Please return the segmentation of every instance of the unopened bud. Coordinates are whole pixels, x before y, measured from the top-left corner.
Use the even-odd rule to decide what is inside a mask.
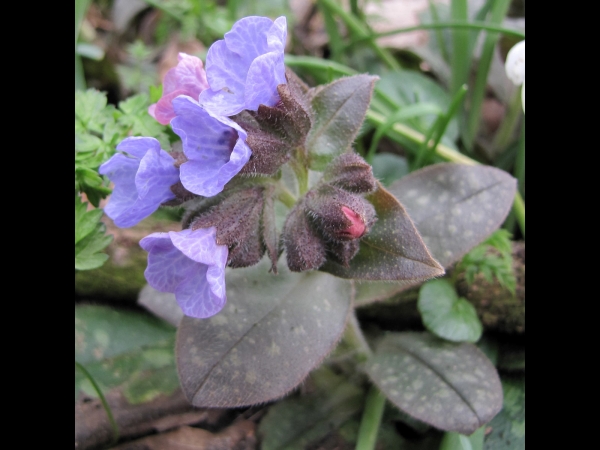
[[[303,202],[299,202],[290,213],[287,218],[283,228],[282,238],[286,253],[287,262],[290,270],[298,272],[314,269],[318,269],[326,260],[326,248],[325,243],[322,238],[314,228],[306,215]]]
[[[366,230],[366,226],[361,217],[356,213],[347,207],[342,205],[341,209],[348,219],[352,224],[347,229],[340,230],[340,234],[343,234],[348,240],[355,239],[362,237]]]
[[[306,197],[306,207],[316,226],[327,239],[335,241],[344,241],[358,239],[368,232],[369,228],[375,222],[375,212],[373,206],[359,195],[353,194],[339,188],[326,184],[314,191],[309,192]]]
[[[372,172],[372,167],[361,157],[355,153],[343,153],[332,161],[327,167],[323,176],[323,180],[327,183],[353,193],[366,193],[374,191],[377,187],[376,180]]]
[[[350,262],[358,252],[360,247],[360,242],[357,238],[353,240],[336,242],[334,241],[329,243],[328,248],[330,257],[335,261],[341,264],[345,267],[348,267]]]
[[[218,245],[227,245],[229,249],[228,265],[232,267],[245,267],[253,265],[259,262],[265,251],[265,246],[260,232],[261,228],[260,221],[264,203],[264,189],[258,185],[250,188],[235,191],[230,193],[218,203],[206,209],[202,209],[200,213],[192,219],[188,218],[191,223],[191,229],[195,230],[201,228],[216,227],[216,241]]]

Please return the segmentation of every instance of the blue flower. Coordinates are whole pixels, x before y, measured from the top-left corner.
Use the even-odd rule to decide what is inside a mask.
[[[188,96],[179,96],[172,101],[176,117],[170,122],[174,132],[181,137],[183,149],[187,161],[180,166],[180,176],[183,186],[190,192],[207,197],[213,196],[222,191],[224,186],[239,172],[248,161],[252,153],[246,142],[247,134],[239,125],[226,117],[214,115],[211,111],[204,110],[196,100]]]
[[[131,227],[157,210],[161,204],[176,197],[169,187],[179,181],[179,170],[174,165],[174,158],[161,148],[157,139],[146,137],[130,137],[123,140],[116,148],[118,152],[106,162],[100,166],[99,173],[107,176],[114,184],[113,192],[105,209],[105,213],[120,227]]]
[[[228,248],[224,245],[216,245],[216,229],[212,227],[195,230],[187,229],[180,232],[154,233],[140,240],[140,246],[148,252],[148,265],[145,271],[145,276],[149,284],[158,291],[174,293],[177,301],[185,315],[197,318],[206,318],[215,315],[222,309],[226,302],[225,277],[225,268],[228,256]]]
[[[287,34],[286,18],[282,16],[274,21],[265,17],[250,16],[240,20],[233,25],[232,30],[225,34],[224,39],[216,42],[209,48],[206,61],[206,73],[210,88],[200,93],[200,104],[217,115],[232,116],[246,109],[256,111],[259,105],[275,106],[280,99],[276,89],[279,84],[286,83],[284,61],[284,51]]]

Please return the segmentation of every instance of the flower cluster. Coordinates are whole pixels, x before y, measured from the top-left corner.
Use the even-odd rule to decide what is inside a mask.
[[[286,83],[284,61],[287,28],[285,16],[274,20],[263,17],[247,17],[238,21],[223,39],[213,44],[208,51],[205,70],[202,61],[196,57],[180,53],[178,65],[166,74],[161,99],[148,110],[160,124],[170,124],[174,132],[181,138],[183,154],[165,152],[156,139],[144,137],[129,137],[118,145],[116,154],[100,168],[100,173],[107,176],[114,184],[114,191],[104,212],[120,227],[131,227],[157,210],[160,205],[194,196],[212,197],[222,192],[226,184],[241,171],[252,155],[245,130],[230,118],[244,110],[256,111],[260,105],[274,106],[279,102],[278,85]],[[150,285],[160,291],[174,293],[178,303],[186,315],[199,318],[210,317],[221,310],[226,301],[224,274],[229,254],[229,245],[219,245],[215,226],[165,233],[152,233],[139,243],[148,253],[148,266],[144,274]]]
[[[147,111],[160,123],[169,125],[180,139],[168,153],[155,138],[131,137],[120,143],[114,156],[99,168],[116,186],[106,210],[117,226],[133,226],[163,205],[184,205],[183,231],[151,234],[140,241],[140,245],[148,252],[147,281],[156,290],[173,293],[184,314],[197,318],[206,318],[218,313],[226,303],[225,268],[251,267],[268,254],[272,273],[277,273],[277,262],[284,249],[289,270],[300,271],[319,269],[329,260],[347,268],[359,250],[360,242],[375,222],[375,209],[365,197],[378,188],[370,165],[349,149],[361,122],[345,120],[360,108],[366,113],[375,77],[357,76],[348,83],[334,83],[323,91],[312,90],[284,65],[286,18],[247,17],[234,24],[231,31],[209,48],[205,65],[195,56],[180,54],[178,64],[165,75],[162,97]],[[275,210],[276,197],[290,209],[282,229]],[[310,168],[324,170],[321,181],[309,183]],[[284,181],[282,166],[288,162],[298,184],[286,176],[289,184]],[[314,154],[324,150],[322,162]],[[348,103],[341,96],[352,98]]]

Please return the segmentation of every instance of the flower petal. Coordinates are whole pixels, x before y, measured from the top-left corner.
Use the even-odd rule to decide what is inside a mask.
[[[158,140],[154,138],[148,137],[127,137],[117,145],[116,149],[121,152],[125,152],[136,157],[140,159],[144,156],[149,149],[160,149],[160,144]]]
[[[178,285],[187,277],[191,276],[196,270],[197,263],[189,258],[176,248],[173,244],[169,233],[153,233],[140,241],[140,246],[148,252],[148,265],[144,273],[146,279],[151,286],[159,291],[174,293]]]
[[[181,137],[184,151],[188,161],[180,166],[180,178],[184,187],[191,192],[204,196],[213,196],[221,192],[226,183],[238,173],[250,158],[251,151],[245,142],[246,133],[236,124],[227,118],[211,115],[194,100],[187,96],[180,96],[172,102],[177,116],[172,122],[173,131]],[[237,130],[242,139],[238,138],[234,145],[235,132],[232,128]]]
[[[107,215],[120,227],[127,227],[135,225],[140,220],[134,215],[130,214],[131,208],[137,199],[137,191],[135,185],[135,177],[139,164],[139,160],[120,153],[116,153],[106,162],[100,166],[99,173],[107,176],[114,184],[114,188],[109,200],[104,210]]]
[[[248,68],[254,58],[269,51],[267,36],[274,22],[270,19],[266,17],[254,16],[249,16],[239,20],[233,25],[231,30],[224,35],[224,40],[229,50],[242,57]]]
[[[208,318],[218,313],[223,307],[226,302],[226,295],[216,295],[212,288],[211,283],[207,277],[207,272],[214,268],[214,266],[209,267],[204,265],[196,264],[194,275],[186,278],[177,288],[175,292],[176,299],[184,314],[196,318]],[[224,276],[224,267],[219,270]]]
[[[174,246],[184,255],[191,260],[196,261],[197,265],[194,274],[186,276],[185,280],[178,286],[175,292],[177,300],[185,314],[194,317],[203,318],[212,316],[221,310],[226,301],[225,282],[225,267],[227,262],[228,252],[227,246],[216,244],[216,227],[194,230],[187,229],[177,233],[170,231],[169,235]]]
[[[186,229],[179,232],[168,232],[173,244],[177,248],[190,259],[203,264],[211,265],[224,266],[226,263],[228,252],[227,246],[216,244],[216,227],[203,228],[192,231],[191,229]]]
[[[271,106],[275,106],[280,98],[277,89],[278,84],[286,84],[283,53],[270,52],[257,57],[253,62],[249,69],[246,81],[245,98],[245,103],[246,109],[257,110],[260,104]]]
[[[200,94],[200,102],[203,107],[220,115],[232,116],[246,109],[256,110],[261,103],[273,106],[279,99],[276,88],[278,84],[285,83],[283,55],[287,34],[287,23],[285,17],[279,17],[275,22],[265,17],[250,16],[242,19],[234,24],[231,31],[225,34],[224,40],[218,41],[211,46],[207,55],[207,74],[210,88]],[[265,57],[269,52],[274,55]]]
[[[150,149],[141,160],[138,171],[135,178],[135,182],[138,194],[138,198],[146,203],[150,203],[159,205],[168,200],[176,198],[170,187],[179,181],[179,170],[174,165],[175,161],[171,155],[165,151],[160,149]]]
[[[155,138],[141,137],[131,137],[125,139],[117,146],[117,150],[124,153],[118,153],[100,167],[99,173],[107,176],[114,184],[113,192],[105,209],[106,214],[120,227],[131,227],[157,210],[160,204],[176,197],[169,188],[179,180],[178,170],[173,164],[173,158],[166,152],[160,149],[160,144]]]
[[[163,94],[160,100],[156,104],[151,106],[148,112],[161,124],[167,125],[175,115],[171,102],[175,98],[180,95],[188,95],[197,100],[201,92],[209,87],[202,61],[198,58],[184,53],[179,53],[178,57],[179,59],[177,66],[169,70],[164,78],[163,87]]]

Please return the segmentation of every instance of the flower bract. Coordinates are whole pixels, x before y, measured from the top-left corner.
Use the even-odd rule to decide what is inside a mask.
[[[172,104],[172,100],[180,95],[187,95],[198,100],[201,92],[208,88],[208,84],[202,61],[198,58],[184,53],[179,53],[178,57],[179,59],[177,66],[169,70],[166,75],[163,82],[163,94],[159,101],[155,104],[151,105],[148,111],[160,124],[167,125],[176,116]]]
[[[227,246],[216,244],[216,229],[213,227],[194,230],[186,229],[179,232],[153,233],[141,240],[139,245],[148,252],[148,265],[144,275],[151,286],[159,291],[174,293],[178,303],[185,315],[197,318],[206,318],[215,315],[222,309],[226,302],[225,277],[225,270],[228,254]]]
[[[230,31],[224,35],[224,39],[216,42],[209,48],[206,61],[207,76],[210,88],[201,93],[200,100],[201,105],[219,115],[232,116],[246,109],[256,111],[259,105],[275,106],[280,99],[276,89],[279,84],[286,83],[284,61],[284,51],[287,34],[286,18],[282,16],[274,21],[266,17],[251,16],[242,19],[235,23]]]
[[[196,194],[208,197],[216,195],[223,190],[224,185],[234,177],[248,161],[252,153],[246,142],[247,134],[239,125],[226,117],[215,115],[201,107],[197,101],[188,96],[180,96],[172,101],[177,116],[170,122],[174,132],[181,137],[184,153],[188,161],[180,166],[180,176],[183,186],[188,190]]]
[[[99,173],[107,176],[114,184],[113,192],[105,209],[106,214],[120,227],[131,227],[157,210],[162,203],[175,198],[170,187],[179,181],[179,171],[174,165],[174,159],[170,154],[160,148],[160,144],[157,139],[146,137],[129,137],[122,141],[117,147],[118,152],[106,162],[100,166]]]

